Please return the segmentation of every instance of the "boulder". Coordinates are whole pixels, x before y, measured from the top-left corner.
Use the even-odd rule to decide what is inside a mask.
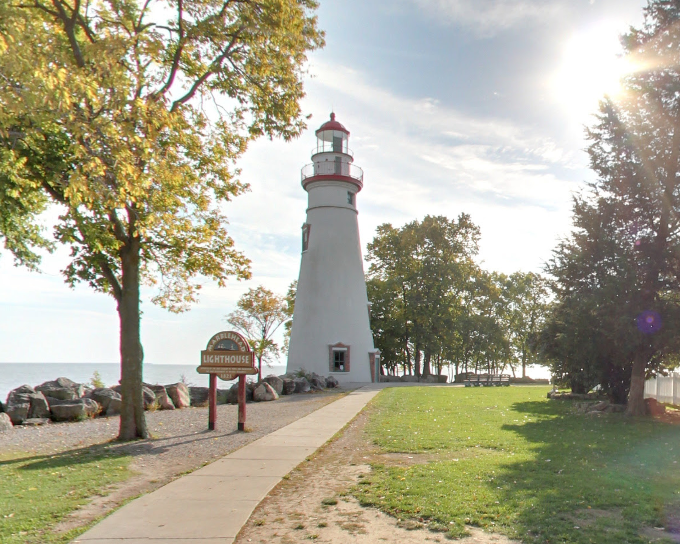
[[[283,379],[273,375],[269,375],[262,380],[267,383],[275,390],[278,395],[281,395],[283,390]]]
[[[327,376],[326,379],[326,387],[329,388],[334,388],[338,387],[339,383],[337,379],[333,376]]]
[[[448,376],[444,375],[437,375],[437,383],[447,383],[448,381]]]
[[[208,406],[209,400],[209,387],[197,387],[191,386],[189,389],[190,398],[192,407],[203,407]]]
[[[651,398],[644,399],[644,400],[648,414],[652,416],[656,416],[664,414],[666,411],[666,407],[655,399]]]
[[[79,421],[96,415],[99,410],[99,406],[97,402],[89,398],[80,398],[80,399],[55,403],[50,405],[53,421]]]
[[[25,403],[30,403],[29,396],[27,396],[36,392],[31,386],[27,385],[23,385],[11,391],[10,392],[7,399],[7,406],[12,404]]]
[[[0,412],[0,433],[9,431],[13,429],[13,424],[8,414],[4,412]]]
[[[601,401],[593,404],[589,407],[588,411],[605,411],[608,407],[611,404],[607,401]]]
[[[157,404],[159,409],[164,410],[174,410],[175,408],[174,404],[168,394],[165,386],[161,385],[147,385],[148,388],[154,392],[156,398],[155,400]]]
[[[122,388],[123,387],[119,384],[116,385],[112,386],[111,385],[111,389],[116,392],[120,394],[121,394]]]
[[[34,390],[42,392],[46,396],[62,400],[74,400],[82,397],[85,391],[84,386],[64,377],[61,377],[56,380],[44,382],[44,383],[36,387]]]
[[[289,395],[294,393],[296,385],[294,380],[290,378],[285,378],[281,381],[283,382],[282,390],[282,394],[285,395]]]
[[[227,392],[227,404],[238,404],[238,382],[233,384],[231,388]],[[246,402],[253,402],[253,393],[256,385],[251,382],[246,382]]]
[[[303,393],[311,391],[311,386],[309,382],[306,378],[297,378],[294,380],[295,384],[295,393]]]
[[[8,404],[7,409],[7,414],[10,418],[13,425],[19,425],[23,423],[28,417],[30,409],[30,405],[29,401],[24,403],[16,403]]]
[[[262,382],[256,386],[253,392],[253,400],[256,402],[268,401],[277,400],[279,396],[272,386],[266,382]]]
[[[158,408],[156,404],[156,394],[147,386],[143,385],[142,389],[144,408],[146,410]]]
[[[188,388],[184,383],[179,382],[174,384],[166,385],[165,388],[169,396],[173,403],[176,408],[185,408],[190,406],[191,399]]]
[[[217,389],[216,392],[216,403],[219,404],[228,404],[227,400],[229,392],[229,390],[221,389]]]
[[[30,408],[28,416],[29,419],[42,419],[50,417],[50,409],[46,398],[41,391],[28,395],[29,398]]]
[[[119,393],[110,388],[98,388],[91,391],[88,395],[88,397],[96,401],[102,408],[102,412],[109,414],[109,409],[113,403],[112,412],[119,413],[122,399]]]
[[[312,373],[309,380],[312,389],[317,390],[322,390],[326,388],[326,378],[315,373]]]

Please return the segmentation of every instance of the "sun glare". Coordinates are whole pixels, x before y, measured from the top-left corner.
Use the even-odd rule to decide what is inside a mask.
[[[577,115],[593,113],[597,107],[598,101],[606,95],[615,98],[621,91],[620,79],[633,69],[631,62],[623,56],[619,38],[621,30],[618,26],[601,24],[578,33],[565,44],[561,64],[554,76],[552,82],[555,91],[561,102],[568,105],[569,112]]]

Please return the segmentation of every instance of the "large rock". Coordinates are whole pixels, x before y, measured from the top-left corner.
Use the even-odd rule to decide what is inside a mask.
[[[46,398],[41,391],[28,395],[30,403],[30,408],[28,418],[31,419],[42,419],[50,417],[50,409]]]
[[[253,400],[256,402],[268,401],[277,400],[279,396],[272,386],[266,382],[262,382],[256,386],[253,392]]]
[[[142,389],[144,408],[145,410],[154,409],[158,408],[156,401],[156,394],[147,386],[143,385]]]
[[[161,385],[147,385],[148,388],[154,392],[156,398],[155,399],[159,409],[164,410],[174,410],[175,408],[174,404],[168,394],[165,386]]]
[[[326,387],[329,388],[336,388],[339,384],[338,380],[333,376],[330,376],[326,377]]]
[[[0,412],[0,433],[6,432],[9,431],[13,429],[13,424],[8,414],[3,412]]]
[[[227,392],[227,404],[238,404],[238,382],[233,384],[231,388]],[[253,402],[253,393],[255,388],[255,384],[248,382],[246,384],[246,402]]]
[[[228,402],[228,398],[229,390],[221,389],[217,389],[216,392],[216,403],[219,404],[227,404]]]
[[[7,399],[7,406],[12,404],[25,403],[30,403],[29,395],[33,394],[37,391],[28,385],[23,385],[11,391],[10,392]]]
[[[326,388],[326,378],[315,373],[312,373],[309,380],[311,388],[315,390],[322,390]]]
[[[289,395],[294,393],[295,391],[295,387],[296,387],[294,379],[289,378],[285,378],[281,381],[283,381],[282,394],[285,395]]]
[[[97,402],[89,398],[81,398],[76,400],[57,403],[50,405],[53,421],[80,421],[96,415],[99,410],[99,406]]]
[[[191,386],[193,387],[189,387],[189,391],[191,402],[191,407],[203,407],[208,406],[209,400],[209,387],[195,387]]]
[[[84,386],[64,377],[61,377],[56,380],[45,382],[34,389],[41,392],[46,396],[62,400],[74,400],[82,397],[85,391]]]
[[[278,395],[281,395],[283,390],[283,379],[280,378],[274,375],[269,375],[262,380],[267,383],[275,390]]]
[[[120,413],[122,401],[121,395],[117,392],[110,388],[98,388],[91,391],[88,396],[97,402],[102,408],[102,412],[108,415],[112,415]]]
[[[185,408],[190,406],[191,401],[189,391],[187,387],[184,383],[179,382],[174,384],[166,385],[165,388],[169,396],[173,403],[176,408]]]
[[[43,414],[47,403],[42,393],[37,394],[31,386],[24,385],[11,391],[8,396],[7,404],[5,410],[14,425],[19,425],[29,418],[31,413],[32,403],[35,405],[35,412],[38,414]]]
[[[311,391],[311,386],[309,382],[306,378],[297,378],[294,380],[295,384],[295,393],[303,393]]]
[[[666,411],[666,407],[653,398],[648,398],[643,400],[646,406],[647,413],[652,416],[656,416],[664,414]]]

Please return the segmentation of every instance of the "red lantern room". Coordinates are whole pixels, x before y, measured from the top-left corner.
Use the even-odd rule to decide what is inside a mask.
[[[312,151],[312,157],[313,163],[302,168],[302,186],[307,189],[308,185],[316,181],[344,181],[352,183],[358,187],[357,191],[363,187],[363,170],[353,164],[353,152],[348,148],[349,131],[339,122],[335,118],[335,113],[330,113],[330,120],[325,123],[316,131],[317,145]]]

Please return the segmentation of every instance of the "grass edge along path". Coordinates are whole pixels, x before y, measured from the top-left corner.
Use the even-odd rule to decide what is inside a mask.
[[[48,543],[67,543],[88,528],[80,527],[64,533],[54,533],[51,529],[69,514],[88,502],[94,496],[104,494],[110,485],[126,480],[133,475],[129,468],[131,457],[118,452],[112,442],[45,455],[15,453],[0,455],[0,540],[3,544]]]
[[[451,539],[465,535],[468,524],[530,543],[625,543],[670,542],[658,527],[680,524],[680,427],[652,420],[627,418],[620,414],[603,414],[597,418],[574,412],[572,403],[546,400],[547,387],[473,388],[411,388],[386,389],[370,403],[367,433],[382,453],[392,453],[392,459],[372,463],[372,472],[352,490],[363,505],[376,507],[398,518],[423,522],[432,530],[446,532]],[[404,454],[404,463],[395,463],[393,455]]]

